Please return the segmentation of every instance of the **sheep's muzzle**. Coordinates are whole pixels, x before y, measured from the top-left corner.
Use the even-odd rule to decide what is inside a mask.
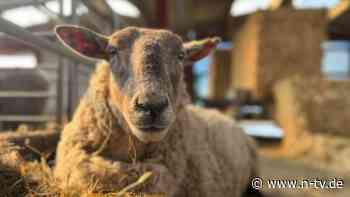
[[[131,101],[129,113],[129,125],[133,133],[137,137],[142,141],[160,141],[166,134],[168,130],[172,123],[175,116],[172,106],[170,105],[170,101],[169,97],[165,94],[158,92],[148,91],[150,92],[140,92],[136,94]]]

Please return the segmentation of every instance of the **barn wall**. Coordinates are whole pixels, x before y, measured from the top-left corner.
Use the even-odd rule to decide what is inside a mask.
[[[27,69],[12,68],[8,69],[1,69],[0,76],[0,90],[6,92],[20,91],[30,92],[37,91],[44,92],[48,90],[48,84],[46,80],[37,69]],[[12,97],[8,98],[0,98],[0,115],[21,115],[25,114],[30,115],[40,115],[43,111],[45,107],[46,102],[46,98],[27,98]]]
[[[56,95],[57,82],[58,78],[57,71],[58,73],[58,63],[59,57],[54,54],[46,52],[42,52],[41,60],[38,66],[40,70],[48,81],[49,83],[49,92],[54,95]],[[77,86],[77,96],[73,104],[75,107],[79,102],[79,100],[84,93],[87,87],[89,78],[94,68],[82,65],[77,65],[78,75],[76,76]],[[62,94],[63,102],[63,111],[66,113],[68,110],[68,104],[69,100],[68,99],[69,77],[68,72],[69,72],[69,68],[72,64],[67,60],[63,60],[66,62],[64,68],[63,66],[64,71],[63,80],[63,96]],[[47,106],[45,112],[46,113],[51,115],[55,115],[56,111],[57,103],[56,96],[48,99]]]
[[[240,30],[234,37],[234,45],[235,43],[234,55],[235,77],[234,86],[241,89],[249,89],[255,97],[260,98],[271,97],[273,85],[279,80],[296,73],[303,74],[321,75],[321,61],[322,53],[321,44],[326,37],[326,15],[324,10],[295,10],[284,8],[272,12],[268,11],[259,12],[250,16]]]
[[[38,67],[39,69],[43,74],[49,83],[49,93],[53,95],[56,95],[56,91],[57,79],[58,79],[57,74],[57,69],[59,60],[57,55],[47,52],[43,51],[40,57],[40,61]],[[55,115],[56,109],[56,97],[52,97],[47,100],[47,105],[45,111],[45,113],[52,115]],[[66,98],[66,94],[64,94],[62,98]],[[65,100],[64,105],[66,108],[66,102]],[[66,77],[64,77],[66,82]]]
[[[78,97],[76,101],[76,105],[78,105],[81,98],[85,93],[87,88],[88,88],[89,83],[91,74],[93,73],[94,69],[94,67],[82,65],[78,65],[78,91],[77,95]]]

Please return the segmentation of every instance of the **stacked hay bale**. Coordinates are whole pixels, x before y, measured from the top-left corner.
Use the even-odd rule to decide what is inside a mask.
[[[337,171],[345,175],[350,175],[350,168],[348,164],[350,156],[350,140],[349,136],[350,126],[348,122],[350,115],[350,101],[347,96],[350,95],[350,80],[338,81],[333,81],[315,77],[303,76],[298,75],[285,79],[276,83],[274,90],[276,105],[276,110],[275,117],[284,129],[286,136],[280,154],[287,156],[295,157],[305,159],[310,163],[318,167]]]
[[[296,108],[299,117],[303,117],[305,120],[305,127],[310,131],[314,133],[323,133],[334,134],[344,136],[350,136],[350,126],[348,123],[350,115],[350,101],[348,97],[350,94],[350,80],[334,81],[328,80],[317,77],[303,76],[298,75],[282,80],[275,85],[275,94],[276,102],[284,102],[284,106],[292,105]],[[278,108],[277,104],[277,111],[281,112],[282,110],[287,111],[287,109]],[[287,102],[287,98],[292,100]],[[282,118],[284,117],[278,116],[276,118]]]
[[[233,86],[239,89],[245,89],[250,91],[255,98],[262,99],[271,97],[273,86],[277,81],[297,73],[309,75],[321,75],[321,69],[320,69],[322,53],[321,44],[325,38],[326,28],[326,15],[324,11],[320,10],[297,10],[285,8],[271,12],[267,11],[259,12],[247,18],[240,30],[235,35],[233,39],[235,46],[233,52],[233,62],[234,66],[233,77]]]
[[[312,111],[310,116],[313,117],[312,121],[312,125],[315,129],[317,131],[324,133],[328,133],[350,137],[350,126],[349,122],[350,112],[350,101],[349,97],[350,93],[350,80],[341,80],[337,81],[327,80],[325,83],[325,88],[322,94],[322,99],[317,104],[314,111]]]

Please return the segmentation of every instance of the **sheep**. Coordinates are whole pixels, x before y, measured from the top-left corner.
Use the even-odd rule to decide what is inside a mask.
[[[207,56],[220,41],[218,37],[184,43],[179,36],[169,31],[134,27],[128,27],[118,31],[108,37],[79,26],[64,25],[56,27],[55,31],[58,38],[69,49],[82,56],[99,60],[86,93],[83,97],[70,123],[65,126],[57,149],[56,162],[54,173],[62,188],[79,188],[83,190],[94,185],[94,190],[107,191],[119,190],[133,182],[144,173],[150,170],[153,174],[152,179],[135,189],[140,192],[165,194],[165,196],[202,196],[242,196],[249,186],[250,179],[257,175],[257,161],[254,142],[229,118],[214,110],[203,109],[190,104],[183,77],[184,65]]]

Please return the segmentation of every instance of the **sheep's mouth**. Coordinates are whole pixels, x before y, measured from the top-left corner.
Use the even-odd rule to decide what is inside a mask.
[[[155,133],[164,131],[167,127],[163,126],[153,125],[148,125],[144,126],[137,126],[137,128],[141,131],[149,133]]]
[[[158,142],[162,140],[166,135],[168,132],[169,128],[169,124],[158,124],[152,123],[150,124],[130,124],[131,132],[141,141],[147,143],[154,142]]]
[[[146,116],[141,116],[138,114],[133,115],[129,116],[126,120],[129,126],[131,133],[135,136],[141,141],[147,143],[154,142],[158,142],[164,139],[164,138],[167,134],[173,122],[170,115],[172,115],[172,114],[168,112],[166,116],[162,116],[155,119],[150,118]]]

